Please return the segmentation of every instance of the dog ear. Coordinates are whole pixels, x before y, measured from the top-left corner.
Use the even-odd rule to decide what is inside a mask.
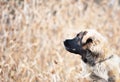
[[[77,34],[77,38],[78,36],[82,41],[82,39],[87,33],[87,31],[82,32],[84,31],[81,31],[81,32]]]
[[[83,36],[87,34],[87,31],[84,31]]]

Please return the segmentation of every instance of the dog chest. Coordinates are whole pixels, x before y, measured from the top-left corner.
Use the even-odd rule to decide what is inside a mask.
[[[97,76],[106,80],[108,80],[109,76],[108,78],[108,71],[106,65],[103,63],[98,63],[100,64],[96,64],[92,69],[94,74]]]

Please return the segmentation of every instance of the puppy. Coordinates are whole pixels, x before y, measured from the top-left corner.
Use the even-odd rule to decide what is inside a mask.
[[[86,74],[88,79],[92,82],[120,82],[120,60],[119,56],[115,55],[110,48],[106,39],[99,33],[95,30],[85,30],[83,31],[82,31],[76,35],[73,39],[68,39],[64,41],[64,43],[66,50],[70,52],[75,54],[79,54],[81,56],[82,60],[83,61],[85,65],[82,66],[82,70],[83,68],[86,72],[87,70]],[[83,77],[84,79],[84,76]]]

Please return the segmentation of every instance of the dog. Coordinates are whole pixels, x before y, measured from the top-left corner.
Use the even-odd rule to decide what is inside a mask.
[[[114,54],[112,50],[111,50],[106,38],[101,34],[95,30],[91,29],[87,29],[89,30],[84,30],[79,33],[72,39],[67,39],[64,41],[64,45],[67,51],[68,51],[75,54],[79,54],[81,57],[82,62],[83,62],[81,67],[82,67],[83,70],[81,74],[82,76],[80,77],[84,78],[88,78],[90,82],[120,82],[120,57],[118,55]],[[87,72],[84,72],[85,71]]]

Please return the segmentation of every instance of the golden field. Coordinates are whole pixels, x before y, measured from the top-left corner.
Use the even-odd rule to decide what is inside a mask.
[[[66,38],[73,38],[76,34],[77,33],[81,31],[81,29],[95,29],[107,38],[112,49],[114,49],[118,55],[120,52],[120,0],[0,0],[0,82],[85,82],[85,80],[79,78],[81,69],[81,64],[80,66],[81,61],[79,55],[75,55],[66,51],[64,47],[63,42]]]

